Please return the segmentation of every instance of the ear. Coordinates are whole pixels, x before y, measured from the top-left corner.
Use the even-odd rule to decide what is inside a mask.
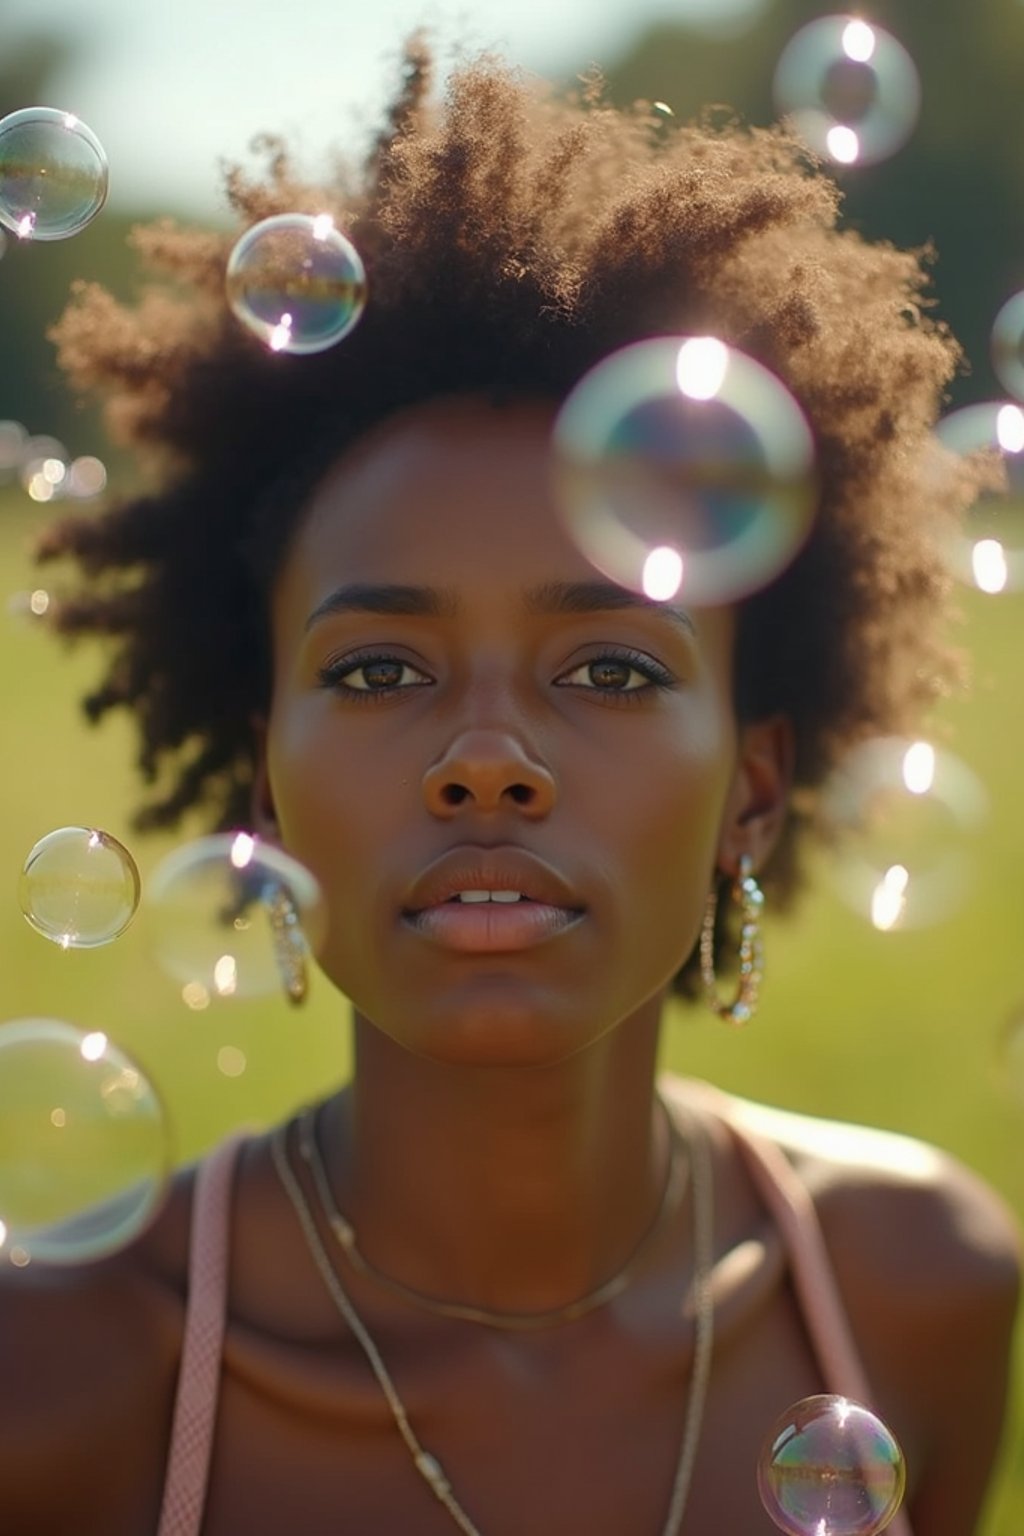
[[[280,841],[279,830],[270,782],[266,748],[267,742],[267,722],[264,716],[253,716],[250,722],[253,734],[254,752],[254,772],[250,800],[250,824],[254,832],[266,841],[276,843]]]
[[[724,873],[735,875],[742,855],[749,854],[756,870],[762,869],[770,857],[786,822],[795,761],[795,738],[792,722],[788,716],[777,715],[740,726],[736,766],[722,821],[716,865]]]

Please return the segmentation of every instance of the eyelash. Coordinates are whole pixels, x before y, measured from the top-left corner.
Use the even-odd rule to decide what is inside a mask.
[[[402,658],[384,653],[355,653],[327,663],[317,671],[317,685],[335,692],[356,703],[379,703],[390,699],[400,692],[429,685],[425,684],[393,684],[379,689],[356,689],[341,680],[350,673],[375,664],[383,664],[410,667]],[[648,679],[647,683],[639,688],[622,689],[600,688],[577,684],[565,685],[612,697],[618,702],[638,705],[652,690],[665,691],[676,685],[676,679],[669,671],[642,653],[626,648],[611,648],[577,665],[570,671],[608,661],[622,662]]]

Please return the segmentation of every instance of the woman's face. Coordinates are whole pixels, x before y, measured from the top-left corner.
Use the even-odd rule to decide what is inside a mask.
[[[272,596],[275,679],[256,823],[315,873],[325,891],[330,919],[321,966],[365,1018],[415,1052],[450,1061],[544,1065],[576,1053],[660,995],[695,943],[723,832],[747,815],[753,791],[743,766],[730,694],[734,615],[728,610],[694,612],[648,603],[604,582],[560,527],[548,484],[550,410],[537,404],[501,408],[465,399],[415,407],[344,457],[315,495]],[[505,902],[450,900],[475,886],[502,891]]]

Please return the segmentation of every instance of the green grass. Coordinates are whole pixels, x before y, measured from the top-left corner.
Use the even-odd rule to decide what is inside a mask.
[[[750,1030],[734,1033],[702,1013],[673,1012],[665,1031],[664,1062],[731,1090],[791,1108],[894,1128],[944,1145],[986,1176],[1024,1219],[1024,1069],[1014,1086],[998,1068],[998,1042],[1015,1010],[1024,1016],[1024,979],[1020,970],[1024,833],[1018,802],[1024,742],[1018,671],[1022,598],[971,601],[966,634],[975,660],[976,684],[971,700],[945,709],[955,748],[986,782],[992,818],[976,840],[976,874],[971,898],[954,918],[931,930],[881,935],[843,909],[822,878],[790,926],[767,925],[767,977],[762,1012]],[[315,979],[309,1006],[294,1012],[276,999],[191,1013],[149,959],[143,913],[116,944],[95,950],[62,952],[30,930],[17,908],[17,876],[29,848],[42,834],[64,824],[96,825],[129,842],[145,876],[170,845],[167,840],[137,841],[128,828],[135,795],[128,725],[114,720],[93,735],[79,723],[75,701],[96,669],[96,655],[65,654],[31,622],[7,614],[5,595],[46,582],[31,573],[24,551],[34,527],[48,515],[13,494],[0,498],[0,688],[4,704],[3,814],[0,818],[0,891],[0,942],[4,959],[0,1020],[45,1015],[107,1032],[147,1069],[164,1098],[179,1160],[195,1156],[236,1124],[263,1126],[344,1078],[349,1070],[346,1004]],[[1005,1536],[1024,1529],[1024,1424],[1018,1402],[982,1536]],[[224,1045],[245,1053],[245,1071],[229,1078],[217,1066]],[[1024,1381],[1023,1329],[1016,1372],[1017,1398]]]

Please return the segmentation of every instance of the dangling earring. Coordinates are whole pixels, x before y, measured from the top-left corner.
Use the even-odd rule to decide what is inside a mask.
[[[700,938],[699,952],[701,973],[708,1001],[714,1012],[729,1023],[740,1025],[748,1023],[756,1010],[763,969],[763,948],[760,935],[760,918],[764,901],[763,893],[753,874],[753,860],[745,853],[739,860],[739,871],[730,888],[730,896],[740,907],[742,920],[739,955],[739,977],[736,995],[731,1003],[724,1003],[719,996],[714,965],[714,945],[718,895],[714,886],[708,897]]]
[[[297,907],[287,887],[283,882],[276,881],[264,888],[263,897],[270,923],[276,965],[286,995],[292,1004],[297,1005],[304,1001],[308,990],[308,976],[306,962],[306,942],[300,925]]]

